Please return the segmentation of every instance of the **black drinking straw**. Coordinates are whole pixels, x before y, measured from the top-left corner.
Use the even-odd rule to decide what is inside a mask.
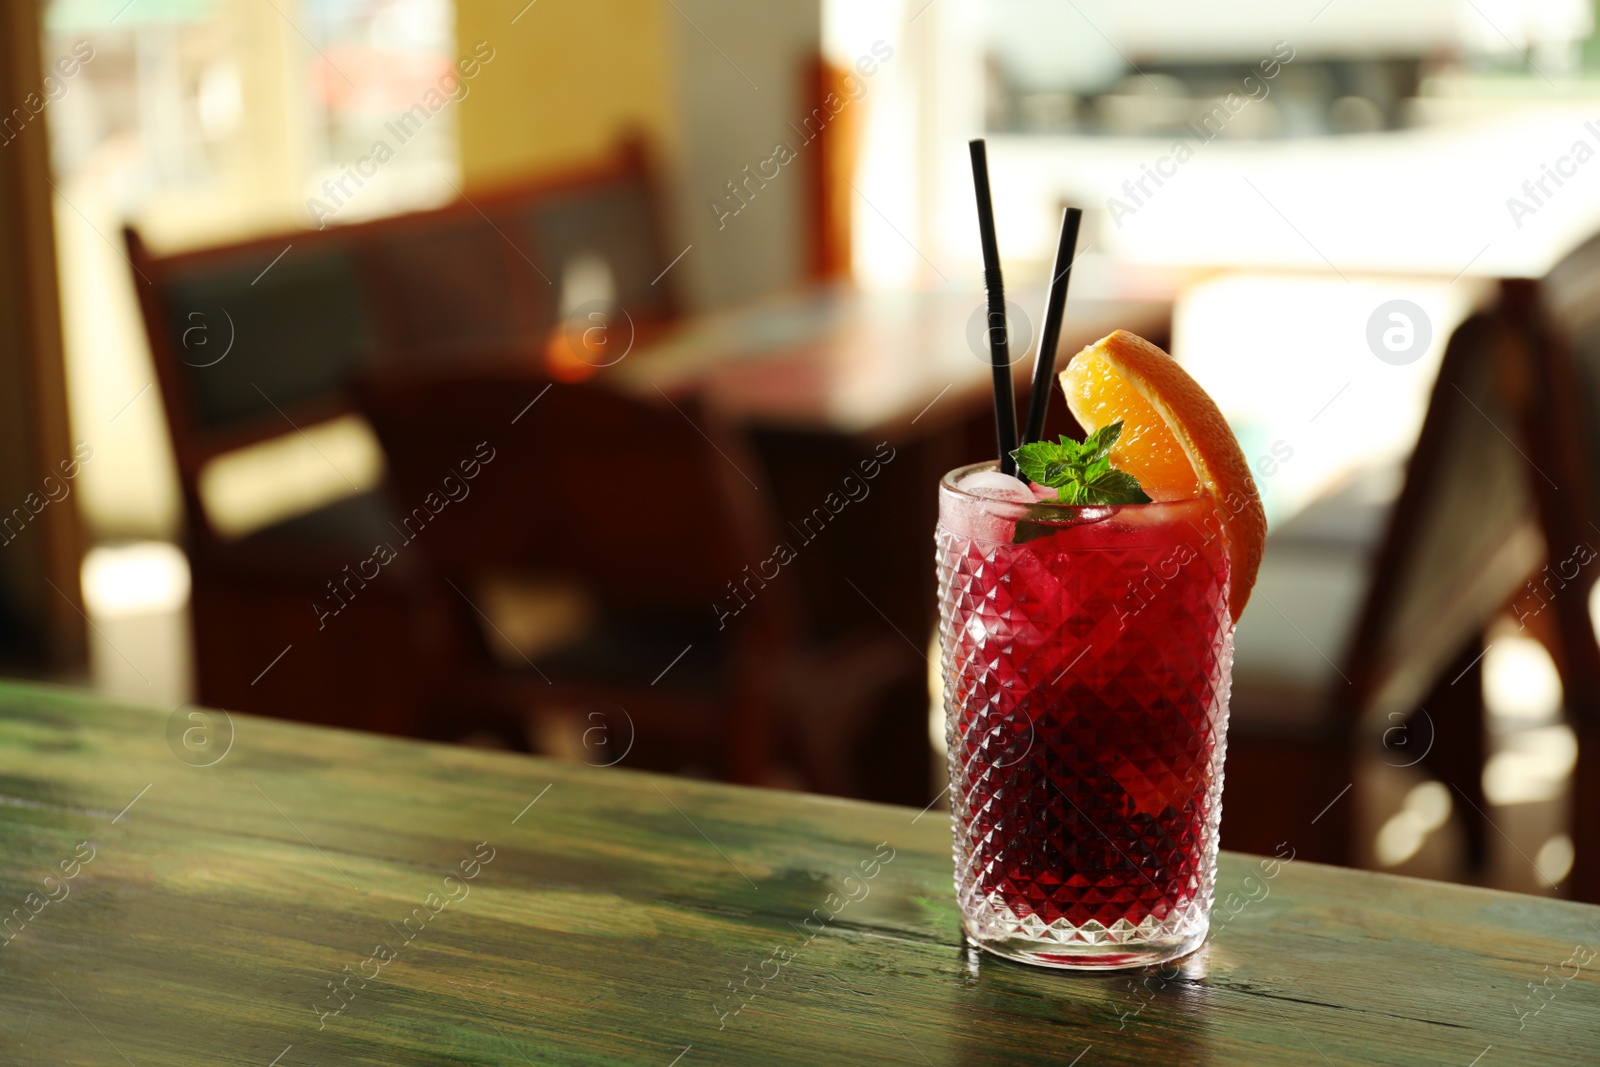
[[[969,142],[978,214],[987,300],[988,335],[991,359],[995,417],[1000,472],[1015,475],[1016,465],[1011,453],[1017,447],[1015,402],[1008,350],[1005,299],[996,238],[984,139],[979,138]]]
[[[1042,437],[1056,361],[1056,352],[1064,315],[1064,309],[1083,211],[1074,207],[1064,211],[1056,256],[1047,297],[1047,308],[1039,347],[1036,352],[1028,409],[1021,438],[1023,444],[1039,441]]]

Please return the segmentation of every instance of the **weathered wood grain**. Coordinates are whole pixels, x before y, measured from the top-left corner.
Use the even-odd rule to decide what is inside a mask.
[[[111,706],[68,692],[0,686],[0,918],[13,917],[0,944],[0,1061],[12,1064],[646,1064],[1287,1064],[1592,1064],[1600,1062],[1599,908],[1289,862],[1268,880],[1255,857],[1225,855],[1218,893],[1237,909],[1202,951],[1172,972],[1102,978],[1039,971],[982,956],[961,944],[951,887],[948,824],[941,814],[728,787],[316,729],[235,715],[233,748],[214,767],[190,767],[168,747],[168,711]]]

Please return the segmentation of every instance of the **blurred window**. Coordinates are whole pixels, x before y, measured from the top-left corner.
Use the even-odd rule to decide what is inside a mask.
[[[1576,75],[1592,55],[1593,10],[1580,0],[1421,0],[1399,5],[1381,0],[1337,0],[1322,9],[1262,0],[1239,0],[1222,8],[1165,0],[1130,5],[1098,0],[1062,5],[1046,0],[983,0],[987,127],[991,131],[1129,136],[1178,134],[1190,121],[1200,125],[1230,93],[1260,97],[1234,121],[1217,124],[1228,137],[1315,136],[1401,128],[1408,123],[1407,106],[1430,77],[1470,76],[1552,78]]]
[[[41,44],[56,196],[56,226],[73,433],[96,446],[97,461],[84,471],[81,504],[92,537],[173,537],[178,527],[178,493],[161,408],[120,230],[134,224],[158,252],[218,243],[254,234],[400,212],[448,200],[458,176],[455,105],[468,91],[454,74],[453,3],[442,0],[51,0]],[[348,176],[385,137],[395,150],[359,182]],[[411,121],[402,139],[387,130],[423,102],[426,121]],[[337,209],[317,214],[314,199]],[[334,204],[327,187],[341,189]]]

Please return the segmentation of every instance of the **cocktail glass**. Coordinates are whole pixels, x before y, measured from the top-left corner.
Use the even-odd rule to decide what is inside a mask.
[[[942,478],[936,535],[942,657],[957,891],[966,936],[986,951],[1034,965],[1078,969],[1136,968],[1175,958],[1198,948],[1205,936],[1214,887],[1232,649],[1228,564],[1218,518],[1205,498],[1146,504],[1078,507],[1008,501],[958,487],[963,476],[995,467],[991,462],[954,470]]]

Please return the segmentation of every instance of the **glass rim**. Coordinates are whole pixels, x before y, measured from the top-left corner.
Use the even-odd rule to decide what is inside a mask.
[[[957,484],[964,477],[973,473],[998,471],[998,461],[985,460],[951,469],[940,478],[940,490],[984,506],[1000,505],[1015,508],[1040,508],[1069,517],[1089,513],[1102,513],[1108,510],[1139,510],[1185,507],[1204,500],[1200,495],[1170,500],[1128,504],[1072,505],[1046,500],[1028,502],[1004,500],[959,488]]]

